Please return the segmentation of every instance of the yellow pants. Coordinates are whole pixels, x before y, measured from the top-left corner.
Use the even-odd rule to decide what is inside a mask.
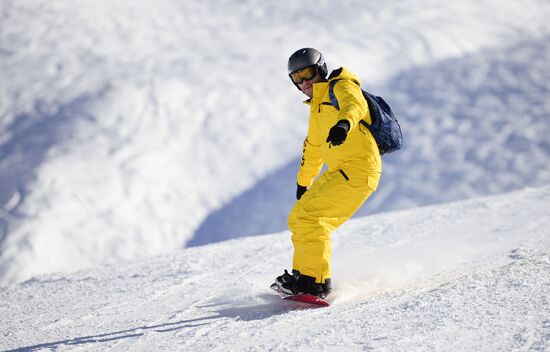
[[[317,283],[323,283],[331,277],[330,265],[331,249],[330,234],[351,217],[377,188],[380,177],[380,173],[350,163],[343,166],[340,170],[323,173],[292,208],[288,221],[289,228],[292,233],[292,240],[294,248],[293,263],[293,269],[298,271],[303,275],[314,277]]]

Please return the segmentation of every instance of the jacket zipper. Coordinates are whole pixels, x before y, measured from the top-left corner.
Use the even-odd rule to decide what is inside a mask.
[[[343,176],[346,180],[347,181],[349,181],[349,177],[346,175],[344,171],[340,169],[339,171]]]

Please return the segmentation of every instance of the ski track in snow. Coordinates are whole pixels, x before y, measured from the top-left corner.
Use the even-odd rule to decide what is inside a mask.
[[[383,214],[350,221],[334,234],[334,268],[335,288],[330,308],[303,309],[281,299],[268,289],[269,279],[277,274],[281,264],[291,260],[289,232],[235,240],[184,250],[179,253],[78,272],[70,275],[55,274],[33,279],[16,286],[0,289],[0,348],[8,350],[115,350],[120,351],[171,350],[354,350],[437,351],[522,350],[543,351],[550,348],[550,254],[549,217],[550,187],[529,189],[505,195]]]
[[[324,51],[330,65],[345,65],[360,76],[365,86],[386,97],[399,115],[405,131],[405,149],[385,159],[385,172],[379,191],[359,215],[499,193],[549,183],[548,110],[548,43],[550,7],[546,1],[503,2],[491,0],[444,3],[433,0],[389,2],[382,7],[371,1],[347,1],[339,5],[311,0],[287,5],[274,1],[203,1],[199,2],[155,1],[20,1],[4,0],[0,5],[0,68],[3,74],[0,94],[0,285],[20,282],[42,273],[67,271],[171,252],[187,244],[198,245],[236,237],[284,231],[287,213],[292,203],[297,163],[307,123],[301,95],[290,85],[284,69],[289,52],[308,44]]]

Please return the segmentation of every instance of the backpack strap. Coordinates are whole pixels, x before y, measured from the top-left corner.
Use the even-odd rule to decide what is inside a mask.
[[[334,108],[339,111],[340,109],[338,101],[335,94],[334,93],[334,87],[336,84],[340,79],[338,79],[330,81],[329,86],[329,98],[331,103]]]
[[[330,81],[329,86],[329,97],[331,104],[334,108],[339,111],[340,109],[338,100],[334,92],[334,88],[336,84],[340,79],[338,79]],[[374,122],[373,112],[372,114],[372,101],[369,99],[372,99],[367,92],[361,89],[362,92],[364,97],[367,102],[367,104],[369,111],[371,115],[371,120],[372,118]],[[358,122],[368,128],[370,131],[370,125],[363,119],[362,119]]]

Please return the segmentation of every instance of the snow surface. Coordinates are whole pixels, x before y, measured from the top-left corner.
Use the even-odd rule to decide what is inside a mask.
[[[334,233],[334,290],[331,307],[307,309],[281,299],[268,288],[271,281],[291,259],[290,232],[285,232],[233,240],[182,250],[173,254],[91,269],[71,274],[51,274],[0,290],[0,349],[14,351],[52,350],[91,351],[318,351],[327,350],[350,351],[370,350],[395,351],[544,351],[550,349],[550,185],[497,196],[387,213],[352,220]]]
[[[283,231],[294,196],[295,177],[307,124],[307,111],[300,102],[303,96],[289,83],[285,68],[288,55],[301,46],[315,46],[323,51],[331,68],[343,65],[360,75],[366,89],[385,96],[399,116],[405,135],[405,149],[385,159],[383,178],[378,191],[358,216],[505,192],[529,186],[540,186],[550,183],[549,111],[550,5],[547,1],[464,0],[457,3],[427,0],[388,1],[381,7],[376,1],[304,1],[288,3],[276,1],[215,1],[3,0],[0,4],[0,181],[0,286],[20,282],[38,274],[60,271],[68,272],[97,265],[168,253],[183,247],[205,244],[232,238]]]
[[[530,186],[542,186],[550,183],[549,71],[550,2],[543,0],[507,1],[492,0],[449,2],[430,0],[386,1],[383,6],[374,1],[347,0],[337,3],[311,0],[288,3],[276,1],[74,0],[4,0],[0,4],[0,285],[7,286],[44,273],[74,270],[172,252],[186,246],[195,246],[232,238],[284,231],[294,195],[295,177],[307,124],[307,111],[300,102],[303,97],[289,82],[285,68],[288,55],[299,47],[314,46],[323,51],[331,68],[343,65],[359,75],[367,89],[385,97],[399,116],[405,135],[405,149],[384,159],[384,173],[379,189],[358,216],[505,192]]]

